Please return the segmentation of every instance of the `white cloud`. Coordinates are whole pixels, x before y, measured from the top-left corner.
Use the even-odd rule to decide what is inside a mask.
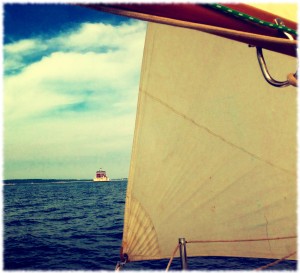
[[[64,33],[55,37],[44,39],[40,38],[30,39],[26,39],[11,43],[4,46],[4,53],[5,57],[4,61],[5,71],[23,68],[28,62],[25,58],[35,57],[38,55],[43,55],[47,56],[54,52],[75,52],[82,53],[93,52],[97,53],[102,52],[118,52],[124,54],[131,52],[135,56],[135,49],[139,50],[143,45],[143,37],[145,30],[145,23],[138,21],[128,21],[132,23],[116,26],[100,23],[83,23],[77,29],[70,32]]]
[[[44,58],[40,61],[25,68],[22,73],[14,76],[8,77],[4,80],[5,92],[5,114],[7,119],[14,118],[21,118],[37,113],[48,110],[53,107],[57,106],[81,101],[82,97],[80,91],[83,90],[95,90],[94,101],[101,101],[102,97],[113,96],[119,96],[116,102],[122,103],[121,99],[127,95],[131,95],[131,91],[134,85],[137,89],[138,80],[136,76],[140,63],[137,58],[130,58],[130,54],[124,54],[121,58],[116,57],[116,53],[97,54],[92,52],[88,53],[66,53],[58,52]]]
[[[99,49],[102,47],[108,47],[112,49],[118,48],[116,49],[124,48],[128,50],[131,46],[134,46],[136,42],[140,39],[140,34],[144,32],[145,28],[145,23],[137,21],[134,23],[129,24],[125,24],[118,26],[114,26],[101,23],[86,23],[82,24],[80,28],[77,32],[73,32],[68,34],[63,37],[58,37],[51,40],[51,43],[58,44],[62,46],[74,49],[80,50]]]
[[[5,114],[7,119],[14,118],[22,118],[56,106],[78,102],[82,99],[76,91],[84,89],[97,91],[94,96],[95,101],[100,100],[99,94],[110,91],[110,96],[115,95],[125,94],[131,91],[133,86],[137,87],[138,80],[136,77],[140,69],[142,49],[141,45],[144,40],[144,28],[139,21],[136,25],[126,25],[118,27],[108,26],[106,27],[102,24],[86,24],[76,33],[69,34],[65,37],[61,36],[56,40],[66,40],[64,47],[60,46],[61,51],[54,52],[38,61],[25,67],[22,72],[16,75],[5,77],[4,81],[5,91]],[[69,36],[77,37],[78,40],[86,41],[93,31],[97,30],[97,26],[101,29],[106,29],[104,32],[100,30],[97,34],[102,33],[106,40],[105,45],[110,46],[119,47],[119,50],[111,51],[105,53],[68,51],[69,47],[67,45],[71,40]],[[24,51],[33,50],[33,45],[40,44],[35,41],[31,43],[26,39],[26,43],[18,42],[17,45],[12,45],[7,49],[6,47],[7,52],[16,52],[17,48],[21,55],[21,47]],[[115,29],[123,38],[119,38],[117,43]],[[96,46],[101,46],[104,44],[100,41],[95,41]],[[121,33],[128,33],[126,39]],[[50,39],[51,45],[55,39]],[[12,59],[7,58],[7,63]],[[121,103],[121,101],[117,101],[114,103]],[[107,41],[112,41],[109,45]],[[19,46],[23,44],[28,46]],[[91,40],[87,43],[91,44]]]
[[[44,40],[39,39],[25,40],[4,47],[6,69],[23,68],[18,74],[4,76],[4,140],[5,162],[8,167],[4,169],[6,179],[11,176],[13,162],[23,162],[34,159],[38,162],[61,160],[74,157],[93,158],[101,150],[102,154],[118,153],[128,160],[131,148],[140,70],[145,32],[145,23],[132,21],[131,23],[118,26],[85,23],[77,30]],[[34,54],[37,59],[26,64],[28,58]],[[39,169],[32,176],[37,177]],[[38,53],[46,55],[38,57]],[[87,177],[83,172],[82,177]]]
[[[32,39],[25,39],[5,46],[5,50],[7,53],[20,54],[24,54],[24,52],[32,51],[32,50],[36,49],[37,45],[37,41]]]
[[[21,40],[14,43],[9,44],[4,47],[4,63],[5,71],[20,69],[26,66],[26,62],[24,62],[24,57],[29,56],[38,52],[41,52],[47,49],[47,46],[37,39],[24,39],[26,40]]]

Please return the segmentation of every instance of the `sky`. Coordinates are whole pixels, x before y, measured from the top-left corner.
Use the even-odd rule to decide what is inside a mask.
[[[110,178],[128,177],[134,129],[140,73],[146,28],[146,23],[70,4],[6,3],[3,7],[3,90],[3,179],[37,178],[76,179],[92,179],[100,166],[105,170]]]

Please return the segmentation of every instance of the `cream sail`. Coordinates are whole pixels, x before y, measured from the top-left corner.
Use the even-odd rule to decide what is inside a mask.
[[[178,238],[183,237],[190,241],[226,240],[231,241],[263,238],[271,240],[239,242],[191,244],[187,246],[187,256],[224,256],[281,258],[296,251],[296,88],[290,87],[278,90],[267,83],[263,78],[259,69],[254,48],[229,40],[197,31],[150,23],[148,27],[144,55],[134,142],[127,194],[123,241],[123,253],[127,253],[130,261],[169,258],[177,243]],[[296,62],[294,58],[266,51],[270,69],[275,76],[284,79],[289,72],[296,70]],[[282,238],[277,240],[271,238]]]
[[[159,17],[156,12],[150,16],[128,10],[132,7],[125,6],[125,12],[105,6],[98,8],[133,17],[161,23],[149,23],[146,37],[140,85],[136,123],[126,198],[122,253],[127,255],[129,261],[170,258],[180,237],[187,239],[187,256],[228,256],[296,259],[296,197],[296,138],[297,120],[296,103],[297,89],[292,86],[285,88],[276,88],[267,83],[261,73],[256,56],[256,48],[246,45],[262,43],[268,48],[282,53],[288,46],[294,47],[297,43],[286,39],[221,28],[217,26],[189,23]],[[296,58],[287,55],[264,50],[270,73],[277,79],[284,81],[289,73],[296,71]],[[283,16],[294,21],[297,5],[288,6],[292,12]],[[270,5],[280,10],[268,9],[276,14],[283,12],[282,6]]]

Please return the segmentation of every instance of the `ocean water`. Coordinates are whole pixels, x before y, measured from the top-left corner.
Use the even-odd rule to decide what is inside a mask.
[[[122,236],[124,205],[127,181],[115,181],[108,183],[95,183],[88,181],[25,180],[21,181],[5,181],[3,189],[4,205],[4,229],[3,266],[5,270],[114,270],[119,258],[119,254]],[[259,259],[250,259],[215,257],[203,257],[199,258],[188,258],[189,269],[198,270],[229,270],[236,269],[251,270],[267,264],[273,260]],[[128,263],[123,270],[165,270],[169,260],[158,260]],[[285,261],[269,269],[278,270],[296,270],[296,261]],[[180,270],[180,259],[174,259],[170,270]]]

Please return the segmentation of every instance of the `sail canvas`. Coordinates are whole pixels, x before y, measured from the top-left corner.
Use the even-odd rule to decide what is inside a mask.
[[[127,254],[130,261],[166,258],[170,257],[180,237],[190,241],[202,241],[202,243],[187,244],[187,256],[224,256],[280,258],[296,251],[296,88],[292,87],[281,89],[273,87],[266,82],[260,72],[256,57],[255,48],[227,39],[198,31],[153,23],[149,23],[146,37],[135,132],[127,193],[122,251]],[[296,70],[296,58],[272,52],[264,52],[273,76],[284,80],[287,74]]]
[[[297,244],[296,183],[297,179],[296,158],[297,107],[296,103],[297,89],[293,86],[278,88],[268,84],[261,73],[256,54],[256,47],[262,47],[270,75],[280,81],[284,81],[297,70],[297,41],[288,39],[283,32],[268,27],[261,27],[259,19],[274,23],[275,18],[281,18],[288,28],[297,29],[297,4],[283,3],[227,4],[226,14],[213,10],[211,6],[184,3],[175,5],[153,4],[146,5],[128,4],[87,5],[95,9],[149,21],[146,37],[140,83],[138,104],[131,162],[127,188],[121,256],[130,261],[170,258],[181,237],[187,240],[187,256],[224,256],[296,259]],[[245,15],[249,16],[248,21],[236,19]],[[239,10],[234,17],[230,14],[235,7]],[[254,17],[259,18],[256,23],[250,22]]]

